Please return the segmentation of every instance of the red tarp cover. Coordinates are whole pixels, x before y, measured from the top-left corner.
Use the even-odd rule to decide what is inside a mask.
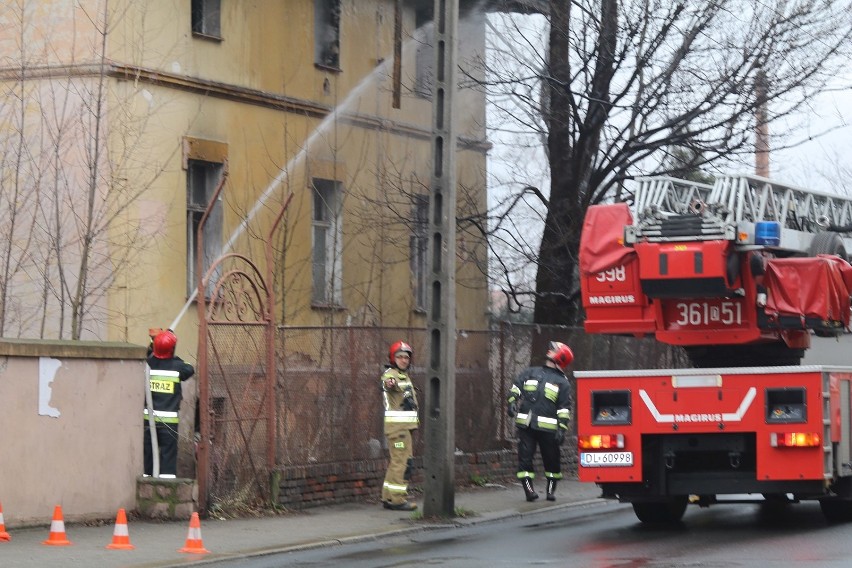
[[[849,326],[850,318],[850,293],[852,293],[852,266],[838,257],[829,255],[818,255],[818,257],[786,259],[772,259],[767,262],[764,282],[767,289],[767,304],[765,310],[768,315],[807,317],[842,322],[845,328]]]
[[[624,226],[632,224],[632,216],[626,203],[589,206],[584,221],[579,254],[580,270],[582,275],[592,275],[626,263],[635,256],[634,250],[623,245]]]

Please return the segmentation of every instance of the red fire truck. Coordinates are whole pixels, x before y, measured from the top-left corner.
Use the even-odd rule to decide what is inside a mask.
[[[587,332],[648,337],[684,348],[692,368],[576,372],[579,480],[599,484],[605,497],[631,503],[641,522],[675,522],[681,519],[689,502],[703,507],[722,502],[763,500],[774,502],[818,500],[829,521],[852,521],[852,367],[800,364],[813,335],[839,337],[849,328],[852,269],[845,256],[852,243],[844,234],[852,229],[852,200],[783,185],[754,176],[725,176],[710,185],[663,177],[640,179],[631,203],[591,206],[584,222],[580,254],[581,285]]]

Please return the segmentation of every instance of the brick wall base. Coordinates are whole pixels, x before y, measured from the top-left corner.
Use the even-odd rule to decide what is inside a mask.
[[[387,464],[386,457],[361,461],[282,467],[273,472],[271,480],[272,502],[289,509],[302,509],[325,505],[362,501],[379,501]],[[139,477],[137,481],[137,511],[142,518],[169,520],[187,520],[198,507],[198,488],[195,480],[183,478],[171,479]],[[517,458],[516,449],[506,449],[474,453],[460,453],[455,455],[455,482],[457,487],[480,485],[487,483],[516,483]],[[424,471],[421,455],[415,458],[415,469],[410,489],[415,495],[422,490]],[[576,455],[563,451],[563,474],[569,476],[576,473]],[[544,472],[538,455],[534,463],[537,472]]]
[[[379,501],[381,494],[381,489],[388,461],[383,458],[362,461],[312,465],[286,466],[275,471],[272,478],[273,502],[286,508],[299,509],[357,501]],[[477,485],[488,482],[510,483],[516,479],[517,463],[517,452],[513,449],[466,454],[457,454],[455,458],[455,482],[457,487]],[[418,492],[423,482],[422,457],[415,457],[415,472],[409,488],[413,494]],[[567,451],[563,451],[563,475],[570,476],[576,474],[576,456]],[[535,462],[536,472],[544,472],[539,456]]]

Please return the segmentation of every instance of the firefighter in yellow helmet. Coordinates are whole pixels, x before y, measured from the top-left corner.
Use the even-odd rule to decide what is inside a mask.
[[[525,369],[515,380],[509,392],[509,416],[515,417],[518,440],[518,467],[517,476],[523,487],[527,501],[533,501],[538,498],[533,482],[535,476],[533,461],[537,444],[540,449],[547,484],[546,497],[548,501],[554,501],[557,481],[562,478],[560,449],[571,418],[571,401],[570,386],[564,371],[573,360],[573,353],[566,344],[558,342],[550,342],[545,357],[544,365]]]
[[[397,341],[389,347],[389,366],[380,378],[384,405],[384,427],[388,445],[390,459],[382,490],[382,503],[386,509],[410,511],[417,509],[417,504],[408,501],[408,485],[413,467],[412,431],[418,428],[417,400],[414,387],[408,375],[413,353],[411,346],[403,341]]]

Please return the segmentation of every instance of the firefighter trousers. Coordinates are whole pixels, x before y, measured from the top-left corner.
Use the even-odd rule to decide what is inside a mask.
[[[518,444],[518,478],[526,477],[535,478],[533,461],[537,445],[540,449],[546,478],[561,479],[561,452],[560,447],[553,432],[537,430],[530,428],[517,428]]]
[[[156,429],[160,460],[159,465],[159,475],[164,475],[175,476],[177,468],[178,438],[178,424],[160,423],[156,423]],[[143,445],[144,451],[144,473],[151,476],[153,472],[153,455],[150,434],[150,427],[148,421],[144,422],[144,438]]]
[[[382,489],[382,501],[395,505],[403,504],[407,499],[408,482],[410,478],[413,456],[411,431],[404,430],[387,438],[389,453],[389,463]]]

